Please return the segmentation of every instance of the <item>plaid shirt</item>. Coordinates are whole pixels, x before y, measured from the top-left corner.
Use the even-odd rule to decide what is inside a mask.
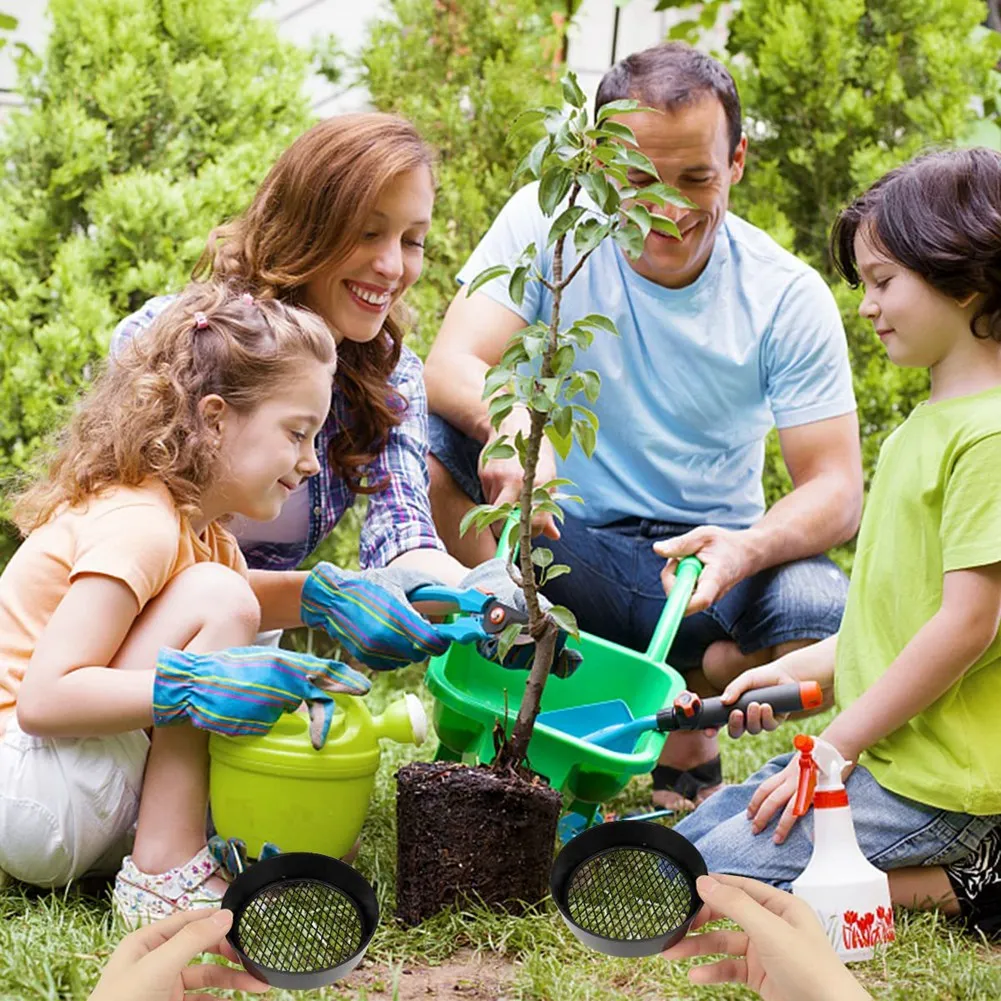
[[[445,550],[433,526],[429,497],[427,404],[421,362],[414,352],[404,346],[399,362],[388,382],[408,403],[402,422],[391,430],[386,448],[365,471],[371,481],[389,481],[383,491],[370,495],[361,534],[359,560],[362,568],[384,566],[406,551],[423,548]],[[295,569],[320,543],[355,502],[356,496],[344,481],[333,473],[327,460],[328,444],[333,434],[346,423],[346,404],[342,395],[335,392],[330,413],[317,438],[316,449],[320,462],[320,472],[308,480],[310,512],[308,537],[296,543],[254,543],[243,549],[250,568],[281,570]],[[149,326],[175,296],[165,295],[150,299],[143,307],[119,323],[111,338],[112,357],[121,349],[122,343]]]

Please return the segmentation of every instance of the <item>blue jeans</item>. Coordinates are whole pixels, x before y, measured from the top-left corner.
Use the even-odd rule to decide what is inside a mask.
[[[560,541],[542,540],[552,551],[556,562],[570,565],[572,572],[551,582],[544,591],[549,599],[573,610],[582,629],[630,649],[646,649],[666,601],[660,576],[665,560],[653,553],[652,542],[689,532],[695,525],[657,522],[634,517],[603,526],[590,526],[568,515],[562,525]],[[684,618],[668,659],[682,675],[700,668],[706,647],[718,640],[733,640],[745,655],[794,640],[823,639],[838,631],[849,584],[844,574],[826,556],[818,556],[767,569],[739,583],[708,610]],[[484,502],[476,464],[481,446],[435,415],[430,416],[430,451],[450,473],[462,491],[476,503]]]
[[[1001,819],[997,816],[975,816],[937,809],[897,795],[881,787],[866,769],[859,766],[849,775],[846,785],[859,847],[872,864],[885,871],[908,866],[946,864],[970,855]],[[761,833],[754,835],[745,810],[756,788],[769,777],[782,770],[793,757],[792,753],[775,758],[740,785],[724,787],[676,825],[674,829],[690,840],[701,853],[709,870],[756,878],[786,889],[808,864],[812,853],[813,811],[798,820],[785,842],[777,846],[772,839],[777,818]]]

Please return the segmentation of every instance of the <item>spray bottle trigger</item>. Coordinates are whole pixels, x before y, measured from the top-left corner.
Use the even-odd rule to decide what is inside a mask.
[[[811,807],[817,782],[818,767],[812,756],[812,752],[814,745],[812,738],[807,735],[797,735],[794,741],[794,745],[799,752],[799,777],[793,810],[794,816],[799,817],[804,816]]]

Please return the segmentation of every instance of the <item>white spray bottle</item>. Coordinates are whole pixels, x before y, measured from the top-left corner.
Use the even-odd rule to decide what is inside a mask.
[[[842,774],[848,764],[834,746],[825,741],[806,735],[797,735],[793,744],[799,752],[800,775],[794,810],[796,816],[803,816],[812,805],[814,809],[814,849],[809,863],[792,885],[793,894],[804,899],[813,908],[838,955],[846,962],[871,959],[875,944],[892,942],[895,938],[893,913],[887,875],[867,861],[858,845]]]

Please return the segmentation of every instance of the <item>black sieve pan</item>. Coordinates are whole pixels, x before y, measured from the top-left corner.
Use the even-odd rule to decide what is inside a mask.
[[[661,825],[638,820],[602,823],[577,835],[560,851],[551,871],[551,893],[568,927],[582,943],[605,954],[622,957],[650,956],[671,947],[683,938],[702,905],[695,886],[697,877],[708,873],[702,855],[685,837]]]
[[[361,960],[378,924],[379,910],[372,886],[348,864],[324,855],[303,852],[277,855],[250,866],[227,889],[221,906],[234,912],[233,923],[227,938],[246,970],[270,986],[295,989],[313,989],[329,985],[349,973]]]

